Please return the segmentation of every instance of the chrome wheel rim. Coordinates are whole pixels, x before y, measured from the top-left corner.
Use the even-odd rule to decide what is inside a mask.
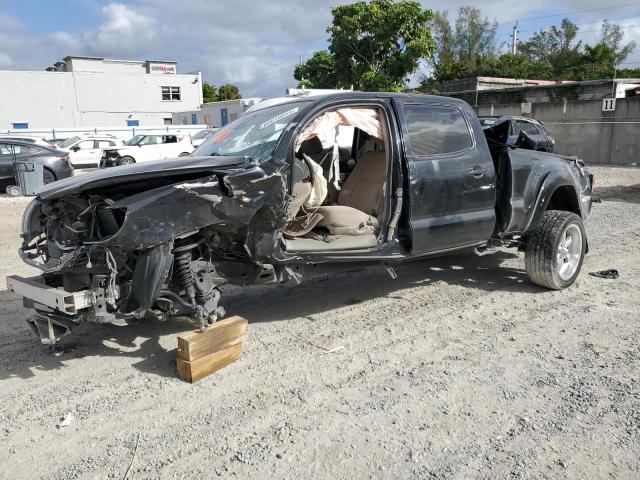
[[[582,234],[580,228],[575,224],[571,224],[566,227],[563,233],[558,247],[556,263],[557,263],[557,270],[559,275],[562,280],[569,280],[575,273],[579,265],[582,253]]]

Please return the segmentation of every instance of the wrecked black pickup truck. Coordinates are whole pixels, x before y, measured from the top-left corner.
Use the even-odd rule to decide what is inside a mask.
[[[507,147],[508,121],[483,130],[471,106],[459,100],[433,96],[344,92],[338,95],[285,97],[262,102],[206,140],[190,157],[117,167],[57,182],[42,189],[24,213],[20,254],[25,262],[43,271],[38,278],[8,277],[8,289],[25,297],[23,302],[37,311],[29,323],[45,343],[53,343],[82,321],[122,325],[147,318],[190,317],[203,328],[225,315],[221,302],[221,286],[298,282],[311,275],[364,265],[383,264],[394,277],[394,263],[453,252],[488,254],[500,246],[524,250],[526,270],[532,282],[552,290],[571,286],[579,272],[588,246],[583,222],[591,208],[592,178],[580,160],[526,149],[526,137],[521,148]]]

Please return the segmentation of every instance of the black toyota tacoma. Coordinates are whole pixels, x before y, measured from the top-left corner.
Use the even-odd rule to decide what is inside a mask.
[[[499,122],[483,130],[471,106],[460,100],[434,96],[345,92],[337,95],[285,97],[262,102],[206,140],[190,157],[117,167],[58,182],[42,189],[24,213],[20,254],[24,261],[43,270],[38,278],[7,277],[9,289],[24,296],[24,303],[38,312],[29,322],[44,342],[53,343],[82,321],[121,324],[146,318],[190,317],[203,328],[224,315],[220,287],[227,283],[240,285],[297,282],[310,275],[370,264],[383,264],[393,274],[394,263],[453,252],[487,254],[499,247],[513,247],[525,251],[525,268],[533,284],[557,290],[571,285],[579,273],[588,244],[583,223],[591,208],[592,177],[579,159],[529,150],[526,135],[515,146],[508,146],[509,122]]]

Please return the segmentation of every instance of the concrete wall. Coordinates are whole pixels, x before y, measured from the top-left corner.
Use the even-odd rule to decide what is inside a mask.
[[[14,122],[28,123],[30,128],[54,127],[58,128],[75,127],[127,127],[127,120],[138,120],[140,126],[151,125],[162,125],[165,119],[171,119],[174,112],[197,109],[202,102],[201,79],[199,74],[176,75],[79,72],[15,71],[0,71],[0,129],[11,128]],[[181,88],[181,101],[162,101],[161,86],[177,86]]]
[[[615,112],[602,112],[602,100],[582,100],[524,104],[504,104],[478,107],[478,115],[514,115],[530,117],[543,122],[556,141],[556,153],[577,156],[590,163],[621,164],[640,164],[640,97],[617,98]]]

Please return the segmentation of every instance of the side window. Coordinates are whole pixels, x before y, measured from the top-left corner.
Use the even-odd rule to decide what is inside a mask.
[[[407,105],[403,110],[409,136],[408,141],[413,155],[421,156],[452,153],[462,151],[472,147],[473,141],[467,124],[462,113],[458,108],[443,106],[429,106]]]
[[[542,132],[538,126],[534,124],[526,124],[528,125],[524,129],[526,133],[536,135],[540,135],[543,133]]]
[[[8,157],[12,157],[13,155],[12,145],[8,144],[0,144],[0,158],[6,159]]]
[[[514,128],[514,135],[519,135],[520,131],[524,130],[527,134],[534,135],[541,134],[541,132],[535,124],[526,121],[516,120]]]
[[[162,138],[158,136],[153,135],[149,135],[144,137],[139,144],[142,145],[155,145],[161,143],[162,143]]]
[[[96,148],[103,149],[107,148],[114,145],[116,144],[113,142],[108,141],[104,140],[101,140],[96,142],[97,143]]]
[[[88,140],[77,143],[77,147],[81,150],[86,150],[93,149],[94,147],[94,141],[92,140]]]
[[[16,156],[20,156],[33,155],[38,153],[42,150],[40,148],[28,146],[20,145],[14,145],[13,147]]]

